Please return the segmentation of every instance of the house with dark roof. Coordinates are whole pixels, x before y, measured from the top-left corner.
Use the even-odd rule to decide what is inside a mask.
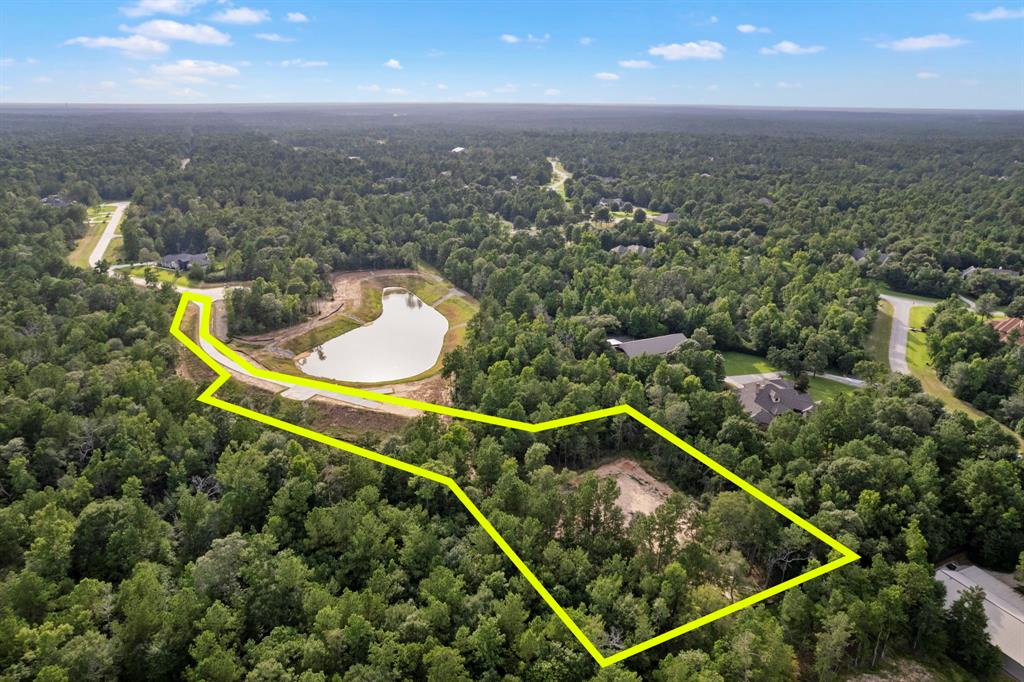
[[[858,247],[858,248],[853,249],[850,255],[854,261],[859,262],[866,258],[867,254],[867,249]]]
[[[998,333],[1001,341],[1005,343],[1012,341],[1011,335],[1016,332],[1016,343],[1020,345],[1024,345],[1024,319],[1011,317],[989,320],[988,322]]]
[[[52,194],[42,199],[41,202],[46,205],[50,206],[63,207],[71,205],[72,202],[64,198],[57,194]]]
[[[643,339],[639,339],[627,341],[621,341],[614,339],[609,339],[609,343],[617,350],[622,352],[631,358],[643,355],[664,355],[674,350],[680,345],[687,340],[687,335],[680,333],[676,333]]]
[[[651,221],[659,224],[664,225],[671,221],[678,220],[678,214],[674,212],[670,212],[657,215],[650,218]]]
[[[652,249],[649,247],[637,244],[632,244],[630,245],[619,245],[610,249],[610,252],[620,256],[630,254],[643,255]]]
[[[181,271],[187,270],[194,264],[206,267],[209,265],[209,259],[206,253],[191,254],[185,253],[162,256],[159,263],[160,267]]]
[[[788,412],[793,412],[803,415],[807,414],[815,409],[815,405],[808,394],[797,391],[792,382],[778,378],[761,378],[738,385],[738,397],[743,408],[757,424],[765,428],[777,417]]]

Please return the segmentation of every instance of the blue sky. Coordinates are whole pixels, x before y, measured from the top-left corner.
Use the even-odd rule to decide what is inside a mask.
[[[832,107],[1024,109],[1024,3],[973,2],[881,3],[827,2],[640,3],[624,2],[401,2],[345,3],[311,1],[94,0],[73,2],[0,2],[0,102],[289,102],[432,101],[684,104]]]

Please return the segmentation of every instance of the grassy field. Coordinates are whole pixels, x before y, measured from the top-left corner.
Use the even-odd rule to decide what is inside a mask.
[[[463,297],[459,297],[453,296],[437,306],[437,310],[449,320],[450,326],[455,326],[466,323],[475,315],[479,307]]]
[[[77,242],[75,249],[68,256],[69,263],[74,266],[84,268],[89,268],[88,258],[96,246],[109,219],[115,209],[114,205],[106,204],[87,208],[86,234]]]
[[[566,199],[565,180],[572,176],[566,170],[560,161],[549,157],[548,161],[552,164],[555,177],[548,187],[557,193],[565,200]]]
[[[879,308],[866,344],[866,348],[872,359],[889,368],[888,350],[892,327],[894,310],[891,304],[884,300],[879,302]]]
[[[960,410],[977,419],[990,416],[956,397],[953,393],[939,378],[931,365],[927,347],[925,331],[910,331],[908,335],[907,350],[907,361],[912,374],[919,379],[925,392],[939,399],[947,408]],[[919,306],[911,308],[910,321],[911,328],[923,328],[931,311],[930,307]],[[1004,425],[1003,428],[1017,439],[1018,443],[1024,448],[1024,438]]]
[[[725,361],[726,376],[750,374],[758,374],[779,371],[763,357],[735,351],[729,351],[722,354]],[[853,391],[855,387],[813,375],[809,382],[809,391],[813,400],[817,401],[830,399],[842,393]]]
[[[773,372],[777,369],[769,364],[765,358],[750,354],[734,351],[727,351],[722,354],[725,361],[725,370],[727,376]]]
[[[921,381],[924,391],[938,398],[947,408],[963,410],[977,419],[986,416],[983,412],[956,398],[948,387],[942,383],[931,365],[927,347],[925,331],[910,331],[908,335],[907,348],[907,361],[913,375]],[[910,328],[923,328],[931,311],[930,307],[918,306],[912,308],[910,314]]]
[[[177,286],[195,287],[197,285],[190,282],[187,276],[175,273],[175,272],[164,268],[160,268],[152,266],[140,266],[128,270],[132,276],[144,278],[146,270],[152,268],[156,275],[158,283],[167,282]]]
[[[327,323],[309,330],[287,341],[285,347],[295,353],[301,353],[316,347],[331,339],[341,335],[358,327],[357,323],[350,319],[340,316]]]
[[[451,285],[445,281],[440,282],[417,275],[407,274],[398,274],[394,275],[385,275],[373,278],[367,282],[372,286],[378,286],[382,289],[386,287],[400,287],[410,291],[426,303],[432,305],[451,289]]]

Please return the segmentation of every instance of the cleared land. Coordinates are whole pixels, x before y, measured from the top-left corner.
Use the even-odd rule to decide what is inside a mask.
[[[367,383],[325,381],[349,386],[368,387],[386,386],[396,395],[444,403],[449,401],[447,384],[439,376],[445,356],[464,341],[466,323],[477,313],[478,305],[472,297],[452,285],[437,273],[424,268],[415,270],[363,271],[336,274],[332,280],[332,298],[321,301],[319,317],[270,334],[257,337],[241,337],[234,340],[234,346],[244,351],[266,368],[281,373],[304,376],[294,363],[296,359],[333,338],[373,321],[382,313],[382,290],[392,287],[399,287],[412,292],[447,318],[449,325],[439,357],[433,366],[420,374],[398,381]]]
[[[98,243],[109,220],[115,209],[114,204],[102,204],[87,209],[86,233],[77,243],[74,249],[68,256],[69,263],[74,266],[84,268],[89,268],[88,258]]]
[[[628,525],[639,512],[648,516],[664,503],[674,492],[669,485],[655,478],[636,461],[628,458],[621,458],[593,469],[593,473],[600,478],[611,478],[615,480],[620,493],[615,503],[622,511]],[[680,539],[691,536],[691,529],[681,528],[679,534]]]

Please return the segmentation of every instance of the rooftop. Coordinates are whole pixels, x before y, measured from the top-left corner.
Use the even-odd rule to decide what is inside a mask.
[[[808,394],[797,391],[793,383],[783,379],[763,378],[739,385],[739,399],[743,407],[756,423],[766,426],[776,417],[787,412],[810,413],[816,406]]]
[[[687,335],[680,333],[676,333],[643,339],[614,343],[613,346],[624,353],[630,358],[642,355],[663,355],[671,352],[687,339]]]

